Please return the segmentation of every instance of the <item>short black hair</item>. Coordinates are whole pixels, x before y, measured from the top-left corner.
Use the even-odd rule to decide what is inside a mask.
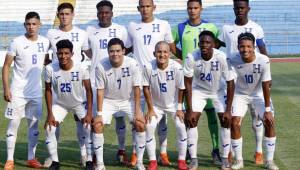
[[[66,48],[70,49],[71,52],[73,52],[73,45],[71,41],[67,39],[65,39],[58,41],[56,44],[57,52],[59,49]]]
[[[202,7],[202,0],[188,0],[187,3],[188,6],[188,3],[193,2],[198,2]]]
[[[112,38],[108,43],[108,49],[113,45],[120,45],[122,49],[126,49],[125,48],[124,44],[122,40],[118,38]]]
[[[248,32],[243,33],[239,34],[238,39],[238,43],[239,45],[240,41],[244,40],[248,40],[252,41],[253,45],[255,44],[255,38],[253,34]]]
[[[107,6],[111,8],[112,11],[113,9],[113,5],[110,1],[106,0],[102,0],[96,5],[96,9],[99,9],[100,7]]]
[[[241,1],[247,2],[245,3],[249,4],[249,0],[233,0],[233,3]]]
[[[30,18],[35,18],[39,20],[40,20],[40,17],[38,13],[34,11],[30,11],[32,12],[28,12],[25,17],[25,20],[32,19]]]
[[[215,36],[211,31],[206,30],[202,31],[199,35],[199,40],[200,38],[200,37],[205,36],[205,35],[210,36],[215,42],[216,38]]]
[[[70,3],[61,3],[57,8],[57,12],[58,12],[63,9],[71,9],[72,13],[74,12],[74,8],[72,4]]]

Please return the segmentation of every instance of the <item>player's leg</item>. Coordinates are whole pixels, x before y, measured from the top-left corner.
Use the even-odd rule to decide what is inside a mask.
[[[86,147],[85,142],[85,135],[84,128],[81,122],[78,117],[77,117],[76,114],[73,115],[76,123],[76,134],[79,145],[80,153],[81,156],[80,163],[81,166],[85,166],[87,159]]]
[[[231,131],[231,142],[233,150],[235,157],[236,160],[235,161],[231,168],[234,169],[240,169],[244,167],[243,163],[242,150],[242,146],[243,140],[241,134],[241,121],[247,111],[248,102],[248,98],[244,96],[240,96],[236,95],[234,96],[233,105]]]
[[[264,141],[266,153],[265,155],[266,163],[265,165],[266,169],[273,170],[277,170],[278,168],[276,164],[275,164],[273,160],[275,151],[276,143],[275,123],[273,112],[265,113],[264,101],[262,97],[259,101],[259,99],[254,99],[254,105],[257,113],[259,113],[259,116],[261,120],[264,120],[264,129],[265,127]],[[271,118],[265,119],[266,115],[264,114],[270,114]]]
[[[114,115],[116,121],[115,125],[115,129],[118,139],[118,141],[119,147],[117,155],[117,160],[122,164],[127,164],[128,161],[127,158],[125,150],[125,145],[126,129],[125,114],[121,112],[119,112]]]
[[[167,135],[168,131],[167,122],[167,114],[164,114],[161,120],[159,121],[158,126],[157,132],[158,132],[160,148],[160,155],[159,159],[160,163],[164,166],[169,166],[171,164],[168,157],[167,150]]]
[[[208,126],[212,142],[212,150],[211,154],[213,159],[214,164],[220,165],[221,162],[219,150],[219,136],[218,127],[218,123],[216,115],[216,112],[214,107],[212,103],[212,100],[208,99],[207,102],[207,104],[204,109],[207,116]]]

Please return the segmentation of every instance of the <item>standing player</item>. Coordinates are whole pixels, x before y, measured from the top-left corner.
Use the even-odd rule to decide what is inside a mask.
[[[253,34],[256,40],[255,45],[258,49],[261,54],[267,55],[264,39],[264,34],[263,30],[260,25],[259,25],[248,18],[248,14],[250,10],[249,4],[249,0],[234,0],[233,2],[234,8],[233,8],[235,15],[235,19],[234,23],[223,26],[222,33],[218,38],[226,44],[226,53],[228,57],[233,56],[238,52],[237,46],[238,46],[237,41],[238,35],[245,32],[249,32]],[[263,136],[263,125],[262,121],[258,118],[253,106],[249,105],[251,115],[252,119],[252,128],[255,133],[256,141],[256,149],[254,157],[256,164],[263,164],[262,146]]]
[[[75,64],[81,63],[82,59],[82,52],[83,52],[90,57],[91,55],[91,51],[88,44],[88,37],[87,33],[83,30],[78,28],[72,24],[74,16],[74,6],[70,3],[63,3],[58,6],[57,11],[57,16],[60,22],[59,29],[52,29],[48,30],[47,36],[50,41],[53,52],[52,61],[53,63],[58,62],[57,58],[57,54],[56,43],[61,40],[66,39],[70,40],[73,44],[74,54],[72,58]],[[81,123],[75,115],[74,117],[76,121],[77,131],[77,137],[79,142],[81,155],[80,163],[85,166],[86,156],[86,147],[84,141],[84,131]],[[44,166],[47,167],[51,165],[51,159],[46,159]]]
[[[133,46],[133,56],[138,62],[141,68],[146,67],[151,67],[151,62],[154,58],[153,53],[156,43],[160,41],[166,41],[170,46],[173,50],[175,47],[172,36],[171,28],[168,22],[164,20],[162,20],[155,18],[153,13],[156,7],[154,4],[153,0],[139,0],[138,10],[141,16],[141,21],[133,22],[129,22],[128,30],[131,42]],[[170,165],[167,153],[167,126],[166,117],[164,116],[159,124],[158,132],[159,136],[160,146],[160,160],[163,165]],[[145,103],[144,99],[142,97],[142,109],[144,109]],[[131,159],[131,164],[134,165],[135,163],[134,159]],[[132,158],[135,158],[134,153]]]
[[[219,31],[217,27],[213,24],[201,19],[202,5],[202,0],[188,0],[187,3],[188,20],[175,26],[172,30],[173,37],[176,44],[180,43],[179,44],[180,48],[182,48],[172,52],[179,58],[182,59],[183,63],[185,62],[185,59],[188,53],[191,53],[197,49],[199,41],[198,36],[203,30],[207,30],[212,32],[217,38],[219,35]],[[213,160],[214,164],[220,164],[221,160],[219,150],[219,136],[217,119],[214,107],[211,100],[208,100],[205,109],[204,109],[207,115],[209,131],[211,135],[212,144],[213,148],[211,153]]]
[[[115,38],[119,38],[124,42],[126,47],[128,47],[127,43],[128,35],[127,31],[125,27],[112,22],[113,12],[113,5],[110,1],[102,0],[96,5],[97,11],[97,16],[99,22],[97,26],[91,26],[87,28],[88,35],[89,39],[89,43],[91,47],[93,55],[91,61],[92,61],[91,70],[91,81],[93,89],[93,93],[96,94],[95,81],[95,68],[101,59],[109,57],[108,56],[107,46],[110,39]],[[115,129],[118,136],[119,146],[119,150],[117,156],[118,160],[122,163],[126,163],[127,159],[125,151],[125,142],[126,124],[124,118],[125,114],[121,112],[113,115],[116,119],[116,125]],[[94,111],[96,111],[96,95],[94,95]]]
[[[156,149],[155,130],[158,124],[164,115],[168,113],[171,114],[176,126],[177,137],[178,155],[178,170],[187,170],[187,166],[185,160],[186,153],[187,147],[187,135],[186,128],[184,122],[184,114],[182,110],[183,95],[184,87],[184,80],[182,70],[182,66],[178,63],[170,59],[171,54],[169,44],[163,41],[156,43],[154,55],[157,58],[151,61],[152,67],[144,69],[143,84],[143,88],[144,94],[148,108],[148,113],[144,116],[146,116],[146,146],[150,163],[147,170],[154,170],[158,169],[156,157]]]
[[[190,147],[191,162],[189,166],[190,169],[197,169],[198,165],[197,154],[197,141],[198,137],[197,128],[197,124],[201,114],[207,102],[207,99],[211,99],[220,119],[221,129],[221,141],[222,145],[227,145],[227,151],[223,150],[223,154],[228,155],[230,143],[230,133],[231,109],[234,87],[233,75],[227,64],[226,55],[222,52],[214,48],[215,37],[213,33],[209,31],[202,31],[199,36],[199,47],[200,49],[188,54],[184,66],[185,83],[186,87],[187,108],[186,119],[188,130],[188,144]],[[227,104],[225,107],[224,93],[218,94],[220,83],[223,78],[227,83]],[[228,169],[230,166],[227,159],[224,159],[222,169]]]
[[[233,104],[232,122],[231,131],[231,141],[236,160],[231,169],[240,169],[244,167],[243,163],[242,150],[241,122],[247,111],[248,104],[253,104],[258,118],[263,121],[265,129],[265,135],[264,139],[266,152],[266,169],[273,170],[278,170],[278,168],[273,161],[273,158],[275,150],[275,143],[276,139],[275,132],[275,121],[272,112],[271,113],[270,91],[269,87],[271,79],[270,64],[269,58],[265,55],[255,52],[255,37],[250,33],[243,33],[238,36],[238,47],[239,53],[238,53],[231,57],[230,62],[235,69],[237,74],[235,94]]]
[[[39,134],[38,127],[38,122],[42,115],[42,97],[41,74],[45,58],[46,55],[49,49],[49,41],[44,37],[39,35],[39,30],[41,25],[39,13],[33,12],[26,13],[24,25],[26,31],[25,35],[19,36],[13,40],[7,53],[2,71],[2,76],[4,96],[4,100],[8,103],[5,113],[5,117],[9,119],[8,127],[6,132],[7,154],[7,160],[4,169],[7,170],[14,170],[14,152],[18,128],[22,118],[26,117],[28,126],[28,157],[27,166],[33,168],[41,168],[42,166],[35,157],[36,145],[37,147]],[[9,86],[9,72],[12,62],[14,62],[13,73],[13,77],[11,82],[11,86]]]
[[[47,119],[45,123],[46,135],[46,143],[52,162],[51,166],[48,168],[51,170],[56,170],[60,167],[57,150],[57,139],[55,133],[57,128],[69,112],[76,114],[80,121],[84,126],[84,133],[87,156],[86,169],[91,170],[93,169],[91,150],[91,144],[90,135],[91,127],[90,127],[92,116],[92,92],[89,77],[89,71],[87,67],[81,64],[77,64],[71,59],[73,56],[73,45],[71,41],[67,40],[59,40],[56,45],[58,62],[47,65],[45,69],[45,96],[47,107],[47,113],[48,111]],[[85,108],[85,103],[87,103],[87,111]],[[56,94],[54,99],[52,94]]]
[[[108,50],[109,58],[104,58],[97,66],[95,72],[96,77],[97,99],[97,114],[94,118],[93,123],[93,131],[94,129],[93,138],[94,150],[97,160],[97,170],[104,170],[105,168],[103,161],[103,142],[104,144],[103,129],[105,124],[110,124],[113,115],[121,111],[127,114],[130,122],[134,125],[137,132],[135,137],[137,142],[136,146],[137,156],[137,168],[141,170],[145,169],[143,165],[143,152],[145,148],[145,122],[140,107],[140,97],[141,75],[138,63],[134,59],[124,56],[125,52],[123,41],[117,38],[113,38],[108,43]]]

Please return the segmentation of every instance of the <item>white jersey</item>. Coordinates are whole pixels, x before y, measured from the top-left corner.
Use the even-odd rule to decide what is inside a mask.
[[[14,57],[13,77],[11,83],[11,91],[13,96],[21,97],[26,98],[33,98],[42,97],[41,72],[42,72],[45,56],[48,52],[50,44],[48,39],[42,36],[38,36],[38,38],[35,42],[28,39],[23,35],[14,39],[11,43],[7,53],[9,56]]]
[[[85,86],[84,88],[83,80],[87,80],[90,78],[89,73],[88,67],[86,65],[80,64],[74,65],[71,69],[66,71],[61,69],[60,68],[58,63],[53,63],[46,66],[45,73],[44,78],[45,76],[45,82],[50,83],[52,83],[52,88],[54,92],[53,103],[56,104],[60,105],[67,108],[72,108],[81,104],[86,101]]]
[[[84,50],[88,50],[89,48],[88,40],[88,36],[86,32],[84,30],[80,29],[75,26],[73,26],[73,29],[67,32],[63,31],[59,29],[49,29],[47,34],[47,38],[49,39],[51,43],[51,47],[53,51],[53,55],[52,62],[58,62],[57,56],[56,52],[57,53],[56,43],[61,40],[66,39],[70,40],[73,44],[73,50],[74,54],[72,59],[75,65],[81,63],[82,58],[81,51]]]
[[[258,96],[262,94],[262,82],[269,81],[271,80],[270,62],[268,57],[264,55],[257,52],[255,54],[256,57],[254,61],[250,63],[246,63],[242,60],[240,55],[237,52],[230,60],[231,65],[233,66],[237,74],[237,79],[235,85],[235,94],[241,95]]]
[[[100,62],[96,67],[95,73],[96,79],[96,85],[95,85],[97,89],[104,89],[104,98],[115,100],[119,100],[121,101],[133,99],[134,96],[133,89],[134,86],[140,86],[141,84],[141,75],[138,63],[133,59],[129,57],[125,56],[123,62],[121,66],[117,68],[112,67],[110,63],[109,58],[105,58],[102,60]]]
[[[166,41],[167,43],[171,43],[174,41],[172,36],[171,29],[171,28],[168,22],[164,20],[157,19],[155,18],[152,22],[148,23],[138,22],[130,22],[128,28],[129,35],[131,42],[133,46],[133,55],[140,65],[141,66],[147,66],[151,67],[151,62],[154,58],[155,59],[153,54],[155,47],[156,43],[160,41]]]
[[[230,67],[227,62],[225,53],[219,50],[215,49],[213,49],[213,55],[211,59],[207,61],[206,61],[201,57],[201,53],[199,49],[194,51],[192,54],[190,52],[187,56],[186,61],[184,65],[184,76],[189,77],[193,77],[192,87],[195,89],[199,90],[203,93],[209,95],[216,95],[220,87],[221,78],[223,78],[227,81],[233,80],[233,75]]]
[[[150,68],[145,67],[144,69],[143,78],[143,86],[149,86],[151,94],[153,105],[160,108],[161,109],[165,109],[173,111],[172,112],[176,111],[175,107],[177,103],[178,99],[178,89],[185,89],[184,82],[183,72],[182,67],[180,64],[170,58],[168,66],[166,69],[162,70],[157,67],[157,62],[155,58],[151,63],[152,67]]]
[[[128,33],[125,27],[121,25],[115,24],[117,23],[112,23],[112,25],[106,28],[103,28],[99,26],[94,27],[90,25],[87,29],[88,37],[89,44],[92,50],[92,54],[93,54],[91,62],[91,80],[92,86],[94,86],[95,78],[95,68],[100,61],[102,59],[108,57],[108,53],[107,48],[108,42],[113,38],[117,38],[121,39],[124,43],[125,47],[129,48],[130,46],[128,40]]]
[[[238,52],[238,36],[242,33],[249,32],[253,34],[256,40],[256,42],[255,46],[256,46],[261,43],[264,43],[264,33],[262,27],[256,23],[250,20],[248,20],[248,23],[242,26],[233,23],[229,25],[224,25],[222,29],[222,31],[219,37],[220,40],[226,43],[226,53],[228,57],[233,56],[234,56],[235,53]]]

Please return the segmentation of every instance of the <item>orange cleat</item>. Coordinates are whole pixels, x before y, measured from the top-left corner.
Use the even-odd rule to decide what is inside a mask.
[[[131,157],[131,161],[129,163],[130,166],[135,167],[137,163],[137,157],[136,153],[132,153]]]
[[[43,168],[43,164],[42,166],[41,164],[35,157],[34,159],[28,160],[27,161],[27,167],[34,168],[34,169],[38,169]]]
[[[258,165],[262,165],[264,163],[263,160],[263,154],[259,152],[255,152],[254,158],[255,160],[255,164]]]
[[[188,167],[185,160],[178,160],[178,170],[188,170]]]
[[[163,166],[167,166],[171,165],[171,164],[168,157],[167,153],[161,153],[159,158],[160,162]]]
[[[4,170],[14,170],[14,161],[12,160],[7,160],[4,167]]]
[[[148,166],[147,170],[157,170],[158,169],[158,165],[156,160],[150,160],[149,166]]]

